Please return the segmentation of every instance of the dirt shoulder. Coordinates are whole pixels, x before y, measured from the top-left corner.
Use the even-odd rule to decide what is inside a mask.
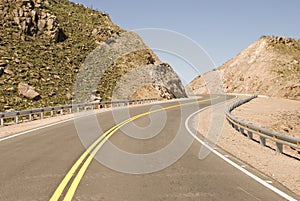
[[[73,113],[71,114],[67,114],[41,119],[37,119],[33,121],[30,121],[22,122],[18,124],[11,123],[10,125],[6,125],[2,127],[0,127],[0,139],[9,136],[22,132],[45,126],[51,124],[57,123],[63,121],[70,120],[72,119],[78,115],[77,113]],[[94,110],[94,112],[99,113],[105,112],[111,110],[111,108],[103,108],[100,110]],[[167,100],[162,100],[154,103],[149,103],[147,104],[151,104],[162,103],[167,102]],[[137,105],[132,105],[125,107],[127,108],[138,107],[141,105],[139,104]],[[168,100],[168,102],[173,101],[177,101],[176,99],[174,100]],[[124,108],[122,107],[116,107],[119,108]],[[184,100],[186,99],[181,99]]]
[[[29,130],[42,127],[48,125],[53,124],[64,121],[70,120],[77,116],[79,114],[74,113],[72,114],[67,114],[41,119],[30,121],[22,122],[18,124],[5,125],[7,126],[0,127],[0,139],[9,136],[19,133]],[[108,107],[107,109],[95,110],[94,111],[94,112],[99,113],[104,112],[110,110]]]
[[[288,155],[279,154],[271,148],[275,148],[273,143],[267,141],[267,145],[271,147],[263,147],[258,143],[249,139],[240,133],[234,130],[224,119],[223,129],[219,135],[217,143],[218,145],[231,154],[253,167],[278,181],[297,194],[300,195],[300,173],[299,169],[300,165],[300,161],[292,157],[300,158],[300,154],[288,147],[284,147],[284,152]],[[270,98],[257,98],[238,108],[233,113],[234,115],[249,122],[282,132],[283,131],[291,135],[299,136],[299,118],[300,102],[282,99]],[[198,131],[202,134],[206,136],[210,127],[210,121],[212,114],[212,109],[209,109],[202,112],[196,117],[195,121]],[[214,112],[221,114],[222,112],[222,107],[215,107]],[[292,116],[296,113],[296,117]],[[280,118],[284,117],[283,120]],[[255,136],[256,139],[259,139]]]

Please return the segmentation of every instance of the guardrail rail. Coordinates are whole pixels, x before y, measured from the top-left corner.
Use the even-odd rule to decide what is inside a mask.
[[[237,118],[233,115],[231,113],[234,109],[252,100],[253,99],[258,97],[257,95],[253,95],[245,99],[241,100],[240,100],[230,105],[225,112],[226,118],[231,126],[238,131],[244,135],[248,136],[249,139],[253,140],[253,134],[255,134],[259,136],[259,141],[262,146],[266,146],[266,139],[272,141],[276,143],[276,151],[280,153],[283,153],[283,145],[286,145],[298,150],[300,150],[300,138],[289,136],[282,133],[273,131],[259,126],[254,125],[251,123],[246,122]]]
[[[0,126],[3,126],[5,121],[10,119],[13,120],[17,125],[20,121],[18,120],[23,117],[27,117],[28,115],[28,120],[30,121],[34,120],[33,115],[38,115],[39,119],[43,119],[46,113],[50,116],[61,115],[68,113],[69,114],[84,111],[104,108],[113,107],[125,106],[135,104],[150,103],[158,100],[156,98],[152,98],[150,99],[128,100],[115,101],[107,102],[93,102],[89,103],[73,104],[61,106],[48,107],[42,108],[37,108],[33,109],[16,111],[6,112],[0,112]]]

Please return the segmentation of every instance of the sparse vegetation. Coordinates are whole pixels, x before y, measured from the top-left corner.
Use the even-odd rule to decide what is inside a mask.
[[[111,37],[126,32],[111,21],[108,14],[90,9],[78,4],[73,3],[66,0],[42,0],[40,5],[34,9],[39,14],[46,11],[51,13],[58,19],[59,27],[66,36],[66,39],[60,42],[51,40],[47,35],[40,33],[33,35],[24,33],[16,23],[14,17],[14,9],[22,9],[17,6],[18,2],[22,2],[24,0],[0,0],[0,16],[3,15],[0,19],[0,106],[0,112],[12,109],[17,110],[29,108],[35,108],[54,105],[59,105],[70,104],[75,80],[78,72],[86,58],[100,43],[105,41]],[[112,91],[121,75],[131,69],[140,65],[146,65],[153,56],[152,50],[143,50],[126,56],[116,61],[105,73],[99,85],[96,95],[101,97],[102,100],[109,100],[112,95]],[[18,85],[21,81],[35,88],[41,97],[39,100],[31,100],[19,94],[18,89]],[[33,5],[37,0],[30,0]]]

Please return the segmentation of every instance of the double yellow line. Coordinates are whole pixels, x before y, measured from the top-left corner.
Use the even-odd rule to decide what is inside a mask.
[[[58,201],[62,195],[65,189],[77,171],[78,171],[76,176],[70,186],[63,200],[64,201],[71,201],[78,187],[80,182],[92,160],[96,154],[107,140],[118,130],[123,126],[137,119],[150,114],[153,113],[178,107],[180,106],[189,105],[209,100],[213,100],[211,99],[204,99],[204,100],[175,105],[143,113],[130,118],[116,125],[108,130],[99,138],[91,145],[88,148],[81,156],[72,167],[61,182],[54,193],[50,199],[50,201]],[[217,97],[213,99],[218,99]],[[81,166],[79,170],[78,169]]]

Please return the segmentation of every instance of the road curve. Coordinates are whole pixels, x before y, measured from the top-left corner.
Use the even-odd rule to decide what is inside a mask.
[[[97,119],[104,133],[93,133],[95,125],[87,117],[82,123],[82,128],[78,137],[78,128],[73,120],[50,127],[34,131],[27,134],[0,142],[0,200],[6,201],[27,200],[74,200],[109,200],[113,201],[122,200],[128,200],[132,201],[139,200],[222,200],[287,200],[275,193],[232,166],[214,154],[211,154],[203,160],[198,159],[199,151],[202,145],[197,141],[192,139],[191,145],[175,163],[159,171],[142,174],[130,174],[119,172],[103,165],[92,157],[88,163],[90,154],[94,151],[97,158],[123,160],[113,153],[105,152],[106,140],[128,153],[141,154],[152,153],[162,149],[172,143],[178,133],[188,139],[192,138],[184,126],[186,118],[195,111],[208,106],[212,103],[209,98],[213,98],[215,104],[224,100],[224,96],[214,96],[210,97],[204,97],[196,102],[192,100],[181,101],[180,106],[175,102],[158,103],[154,106],[148,105],[129,108],[130,120],[126,112],[119,114],[117,119],[111,111],[97,114]],[[163,129],[155,131],[155,136],[150,136],[154,128],[147,127],[153,121],[163,121]],[[300,198],[274,181],[274,186],[281,191],[297,199]],[[81,157],[83,158],[74,171],[70,173],[71,177],[62,186],[63,180]],[[83,157],[87,147],[91,145],[98,140],[99,150],[94,147]],[[151,163],[145,161],[145,168],[151,167]],[[253,170],[260,177],[264,179],[268,178]],[[158,166],[164,162],[154,161]],[[136,127],[145,128],[135,130]],[[174,153],[170,152],[170,159]],[[139,140],[135,137],[145,138]],[[127,168],[120,166],[121,170]],[[224,155],[228,154],[221,150]]]

